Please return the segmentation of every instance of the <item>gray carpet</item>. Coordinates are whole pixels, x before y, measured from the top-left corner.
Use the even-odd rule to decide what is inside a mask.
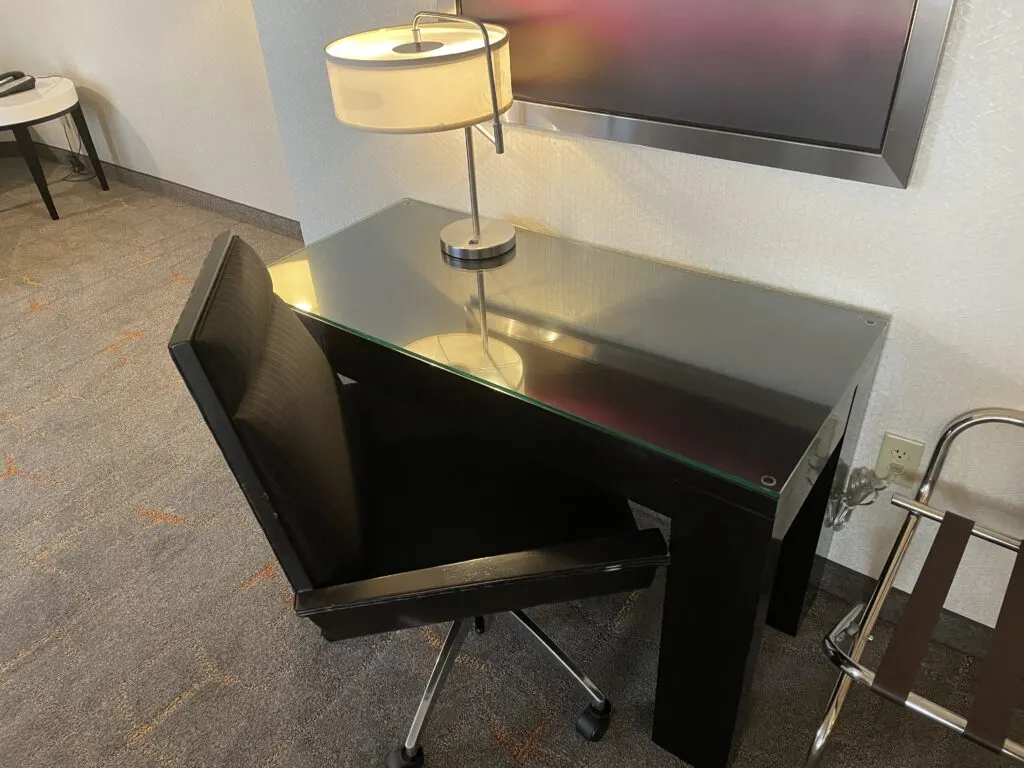
[[[103,193],[92,183],[54,185],[61,221],[50,222],[20,161],[0,158],[0,653],[0,765],[20,768],[62,766],[300,766],[375,766],[403,736],[444,631],[444,626],[330,644],[291,611],[289,591],[240,493],[167,356],[165,343],[211,240],[219,232],[233,226],[270,261],[298,246],[294,241],[125,186]],[[505,620],[499,619],[484,637],[470,636],[427,735],[428,764],[438,768],[529,766],[666,767],[683,765],[650,744],[661,591],[661,580],[649,592],[538,609],[532,615],[609,691],[618,711],[606,740],[590,746],[574,735],[573,722],[585,699]],[[768,631],[737,767],[799,766],[835,676],[819,651],[819,638],[848,606],[821,594],[799,639]],[[857,691],[840,722],[827,766],[995,766],[999,761],[879,699]],[[920,687],[938,699],[963,710],[978,663],[934,646]],[[693,632],[715,632],[715,627],[695,624]]]

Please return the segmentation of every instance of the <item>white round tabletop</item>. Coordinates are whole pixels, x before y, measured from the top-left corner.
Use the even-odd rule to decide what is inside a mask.
[[[76,90],[71,80],[61,77],[36,78],[34,89],[0,98],[0,128],[44,119],[58,114],[74,106],[78,101]]]

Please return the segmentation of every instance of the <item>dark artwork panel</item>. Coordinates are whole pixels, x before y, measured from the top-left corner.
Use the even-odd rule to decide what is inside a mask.
[[[464,14],[504,24],[511,32],[514,90],[519,99],[590,110],[873,151],[881,149],[915,6],[915,0],[461,0]]]

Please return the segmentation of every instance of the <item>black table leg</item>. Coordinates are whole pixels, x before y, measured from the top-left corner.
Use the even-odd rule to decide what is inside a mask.
[[[831,544],[833,529],[824,523],[830,506],[845,488],[865,419],[867,406],[885,339],[880,339],[864,366],[861,380],[837,407],[836,413],[842,414],[842,404],[849,398],[848,414],[844,426],[837,421],[837,428],[843,428],[842,436],[805,499],[782,544],[776,578],[767,620],[770,626],[795,636],[816,592]]]
[[[90,134],[88,126],[81,108],[80,104],[76,104],[71,110],[71,114],[77,129],[79,135],[84,145],[98,180],[103,190],[109,190],[108,183],[103,169]]]
[[[778,566],[767,619],[768,624],[774,628],[795,636],[815,594],[815,588],[820,581],[820,571],[831,540],[831,531],[827,530],[823,538],[823,526],[835,484],[837,470],[845,439],[838,444],[816,480],[781,545]]]
[[[670,547],[672,562],[668,570],[660,650],[653,734],[654,742],[697,768],[723,768],[731,763],[759,650],[778,549],[772,537],[772,521],[716,498],[696,495],[682,501],[686,514],[673,516]]]
[[[52,220],[58,220],[59,216],[49,191],[45,175],[41,166],[36,149],[27,126],[16,126],[12,128],[19,150],[31,173]]]

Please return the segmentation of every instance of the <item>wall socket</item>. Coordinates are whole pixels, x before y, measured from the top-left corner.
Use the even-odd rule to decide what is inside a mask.
[[[887,432],[884,436],[876,464],[875,473],[880,478],[887,478],[891,484],[910,487],[914,478],[918,475],[924,452],[924,444],[920,441]]]

